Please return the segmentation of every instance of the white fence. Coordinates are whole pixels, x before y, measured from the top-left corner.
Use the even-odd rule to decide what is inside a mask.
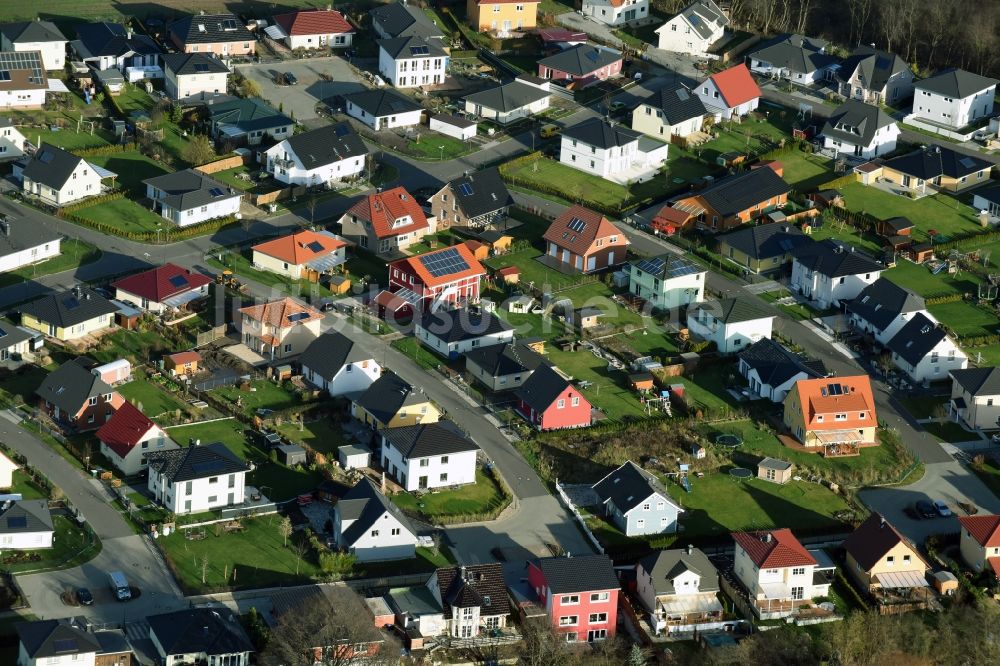
[[[919,129],[958,141],[963,142],[971,140],[977,130],[970,131],[964,134],[927,122],[918,118],[913,114],[904,117],[902,121],[904,125],[910,125]]]
[[[562,485],[557,480],[555,486],[559,497],[562,502],[571,512],[585,534],[591,542],[597,552],[601,554],[605,552],[603,547],[588,527],[585,520],[563,489]]]

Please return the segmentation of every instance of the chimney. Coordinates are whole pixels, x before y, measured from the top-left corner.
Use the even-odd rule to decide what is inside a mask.
[[[387,490],[386,477],[384,470],[381,475],[381,492],[384,496]]]
[[[766,532],[764,535],[763,539],[764,543],[770,543],[772,540],[772,536],[771,532]]]
[[[465,564],[460,566],[459,575],[461,580],[464,581],[466,580],[466,568]]]
[[[133,37],[133,31],[130,26],[126,29],[126,35],[127,39],[131,40]]]
[[[693,548],[694,548],[692,544],[688,544],[686,548],[686,553],[690,556],[693,552]]]

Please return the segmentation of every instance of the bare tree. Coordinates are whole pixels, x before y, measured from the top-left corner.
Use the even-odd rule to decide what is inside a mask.
[[[850,18],[850,24],[849,45],[853,47],[859,45],[864,36],[865,30],[871,18],[874,0],[847,0]]]
[[[201,580],[202,584],[206,584],[207,576],[209,569],[209,563],[210,565],[209,557],[207,553],[202,555],[200,562],[200,566]]]
[[[295,575],[299,576],[300,566],[310,549],[309,543],[303,538],[292,540],[292,549],[295,553],[297,557],[296,560],[296,568]]]
[[[281,521],[279,525],[279,533],[282,535],[285,548],[288,544],[288,539],[291,535],[293,531],[293,526],[290,517],[286,516]]]
[[[534,620],[527,620],[521,627],[524,643],[521,655],[522,666],[568,666],[577,662],[576,655],[570,652],[563,636],[557,632],[548,623]]]

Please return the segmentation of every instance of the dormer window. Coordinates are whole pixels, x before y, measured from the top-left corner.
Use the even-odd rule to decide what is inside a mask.
[[[408,215],[406,215],[401,217],[394,220],[393,224],[393,228],[399,228],[408,225],[412,223],[412,218]]]

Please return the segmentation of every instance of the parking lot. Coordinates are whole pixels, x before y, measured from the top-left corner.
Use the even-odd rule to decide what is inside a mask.
[[[316,112],[316,105],[319,101],[327,100],[336,95],[341,95],[365,89],[355,76],[347,62],[342,57],[332,56],[305,60],[292,60],[275,63],[238,65],[237,69],[246,77],[257,82],[263,90],[262,97],[276,108],[280,105],[284,113],[293,115],[294,119],[308,126],[315,126],[323,124]],[[275,81],[289,72],[297,79],[296,85],[276,85]],[[324,79],[321,75],[329,76],[329,80]]]

